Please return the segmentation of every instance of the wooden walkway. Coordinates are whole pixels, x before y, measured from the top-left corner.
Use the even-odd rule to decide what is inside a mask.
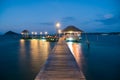
[[[66,43],[61,39],[59,41],[54,48],[50,54],[45,64],[36,77],[35,80],[85,80],[85,78],[83,74],[78,67],[77,63],[76,62],[74,57],[70,51]]]

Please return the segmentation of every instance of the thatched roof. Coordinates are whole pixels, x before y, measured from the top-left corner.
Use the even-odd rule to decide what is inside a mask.
[[[22,33],[29,33],[29,31],[27,30],[23,30]]]
[[[83,32],[83,31],[72,25],[70,26],[69,26],[64,29],[63,28],[63,32],[70,31],[78,31]]]

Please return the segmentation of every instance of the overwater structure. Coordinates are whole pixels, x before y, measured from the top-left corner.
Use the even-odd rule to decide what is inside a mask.
[[[22,38],[26,39],[29,38],[29,31],[28,30],[24,30],[20,33],[22,34]]]
[[[69,26],[64,29],[63,29],[62,33],[63,32],[65,40],[68,41],[70,41],[77,42],[81,40],[81,35],[83,32],[83,31],[72,25],[70,26]]]

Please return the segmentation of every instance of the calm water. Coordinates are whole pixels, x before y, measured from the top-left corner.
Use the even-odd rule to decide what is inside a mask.
[[[92,35],[88,36],[88,38],[90,42],[90,46],[89,49],[86,43],[86,39],[84,35],[83,38],[83,39],[80,44],[76,43],[70,43],[69,41],[68,45],[76,59],[77,62],[84,73],[85,76],[87,80],[120,80],[120,36],[115,35],[113,36],[114,35],[108,36],[103,36]]]
[[[13,40],[9,39],[4,41],[2,39],[0,43],[0,80],[34,80],[35,77],[40,70],[40,69],[46,60],[48,56],[49,52],[53,47],[54,45],[54,43],[51,43],[39,40]]]
[[[68,45],[73,53],[73,54],[75,57],[78,64],[82,70],[87,80],[120,80],[120,36],[103,36],[90,35],[88,38],[90,42],[90,46],[89,49],[86,43],[86,38],[84,35],[81,43],[68,43]],[[39,40],[23,40],[5,39],[0,39],[0,80],[33,80],[39,71],[42,66],[45,62],[48,56],[49,52],[54,46],[55,43],[51,43]]]

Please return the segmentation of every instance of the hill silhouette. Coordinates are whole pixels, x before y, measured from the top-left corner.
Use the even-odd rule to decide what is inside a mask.
[[[5,35],[19,35],[19,34],[12,31],[9,31],[4,34]]]
[[[9,31],[7,32],[3,35],[4,40],[5,39],[20,39],[21,38],[21,34],[15,33],[17,32]]]

